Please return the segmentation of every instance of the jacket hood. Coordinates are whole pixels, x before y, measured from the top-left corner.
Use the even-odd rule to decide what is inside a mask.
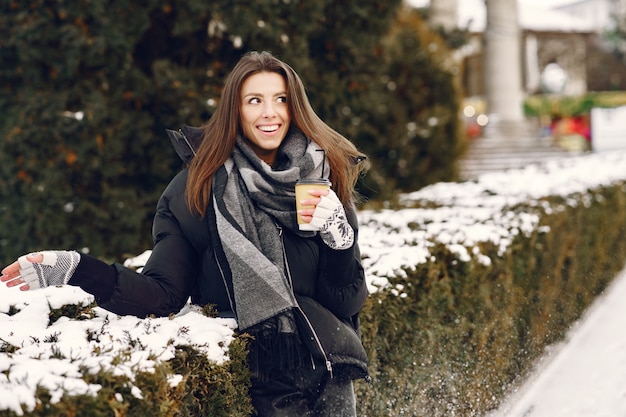
[[[188,164],[193,158],[203,138],[203,130],[202,128],[187,126],[183,126],[180,130],[174,130],[166,129],[170,141],[179,157],[180,157],[185,164]]]

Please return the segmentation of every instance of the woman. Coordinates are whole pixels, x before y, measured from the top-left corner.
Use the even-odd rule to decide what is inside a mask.
[[[25,290],[59,284],[77,285],[94,295],[99,305],[117,314],[142,316],[176,314],[190,298],[194,304],[214,304],[221,315],[234,315],[240,330],[254,336],[249,359],[252,374],[251,397],[259,416],[356,416],[352,379],[367,378],[367,360],[358,333],[358,315],[368,293],[356,238],[357,224],[353,202],[354,186],[361,171],[362,156],[350,142],[321,121],[309,104],[303,84],[293,69],[267,52],[245,54],[230,74],[214,115],[203,128],[188,128],[167,132],[178,154],[189,165],[172,180],[159,200],[153,226],[154,248],[141,274],[117,264],[108,265],[92,257],[72,251],[46,251],[25,255],[2,271],[2,281]],[[296,179],[321,177],[331,179],[334,190],[315,189],[303,203],[312,207],[295,212],[294,183]],[[317,231],[302,231],[297,227],[297,214]]]

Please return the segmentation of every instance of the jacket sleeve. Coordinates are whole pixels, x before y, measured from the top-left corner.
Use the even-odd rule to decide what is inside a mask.
[[[163,316],[178,312],[187,302],[196,280],[200,263],[200,258],[193,246],[184,235],[175,212],[184,209],[184,199],[180,198],[185,186],[180,184],[181,178],[177,177],[170,184],[159,201],[153,224],[153,232],[154,244],[151,255],[141,273],[136,272],[119,264],[109,265],[83,254],[76,272],[69,283],[80,287],[94,295],[99,305],[108,310],[121,315],[135,315],[141,317],[150,315]],[[179,195],[172,195],[172,190],[181,190]]]
[[[350,207],[346,212],[347,217],[355,232],[355,242],[352,247],[345,250],[333,250],[322,243],[322,263],[321,276],[317,288],[317,300],[340,318],[349,318],[357,314],[363,306],[368,294],[364,270],[360,258],[360,252],[357,241],[358,237],[358,221],[354,207]]]

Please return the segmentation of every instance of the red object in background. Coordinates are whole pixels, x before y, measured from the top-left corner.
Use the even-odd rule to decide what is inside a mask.
[[[572,119],[572,128],[574,132],[583,136],[584,136],[587,141],[590,141],[591,137],[591,133],[589,121],[588,117],[581,116],[577,116]]]
[[[584,137],[587,141],[591,141],[591,133],[588,115],[580,115],[579,116],[559,118],[553,119],[552,126],[552,131],[555,136],[578,134]]]
[[[468,124],[466,130],[467,134],[470,139],[474,139],[481,135],[481,128],[477,123],[473,123],[473,122]]]

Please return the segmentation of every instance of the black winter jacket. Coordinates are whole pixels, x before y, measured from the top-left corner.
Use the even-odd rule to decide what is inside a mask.
[[[234,306],[230,270],[216,233],[215,216],[211,204],[203,217],[192,214],[187,207],[184,195],[188,171],[184,168],[168,185],[159,200],[153,226],[154,245],[151,256],[140,274],[119,264],[108,265],[90,256],[83,255],[76,271],[69,283],[80,287],[94,295],[99,305],[117,314],[144,317],[150,315],[165,316],[179,311],[190,299],[195,305],[214,304],[222,316],[233,316]],[[347,250],[332,250],[318,238],[301,238],[284,228],[283,242],[294,291],[304,313],[304,321],[313,327],[313,334],[304,334],[305,343],[319,337],[324,359],[335,365],[353,365],[350,377],[366,377],[366,359],[358,334],[358,314],[368,296],[357,240],[358,233],[356,213],[350,206],[346,211],[349,221],[355,231],[355,244]],[[167,131],[175,149],[186,164],[190,161],[202,137],[201,129],[186,127],[177,132]]]

